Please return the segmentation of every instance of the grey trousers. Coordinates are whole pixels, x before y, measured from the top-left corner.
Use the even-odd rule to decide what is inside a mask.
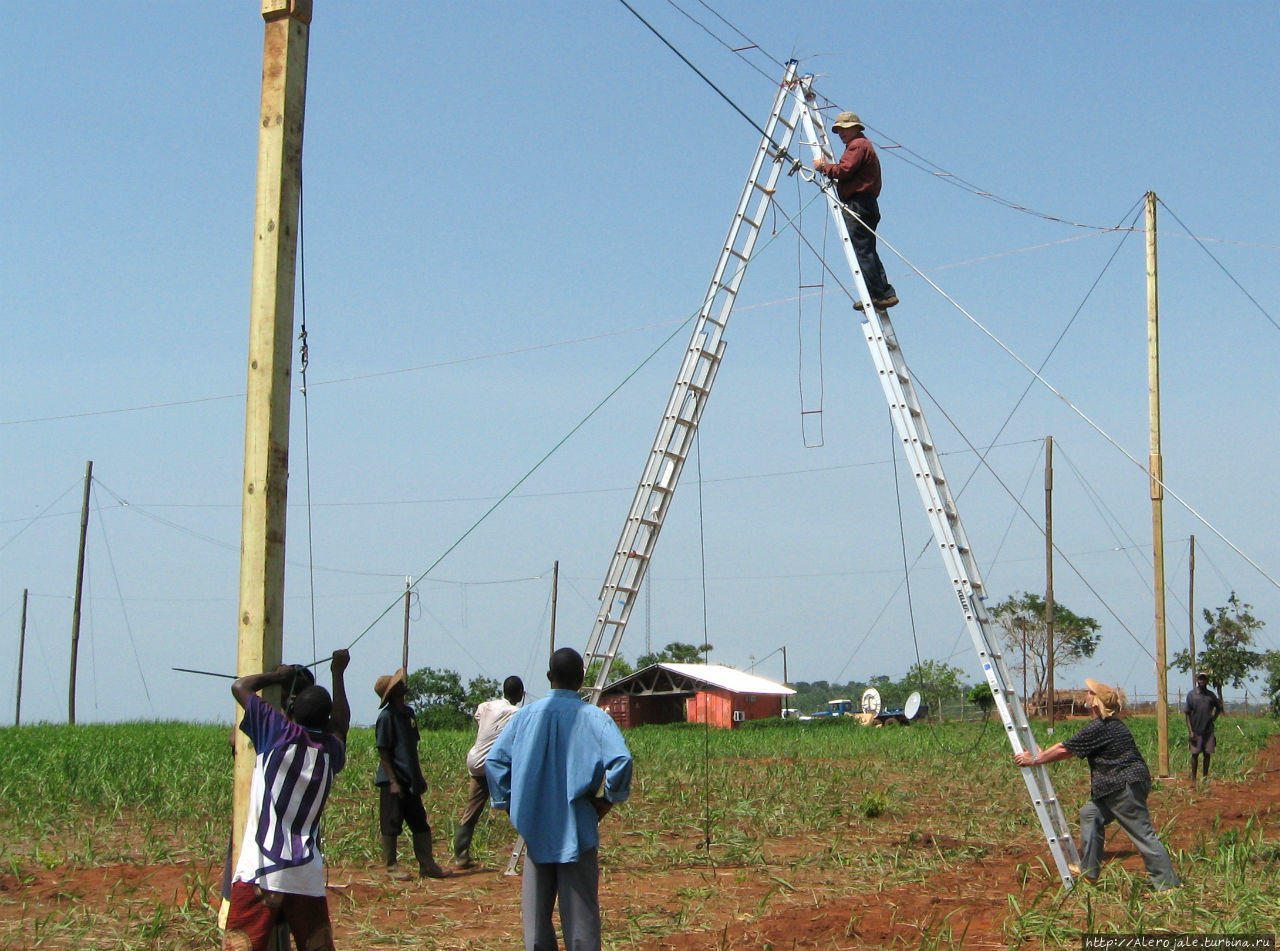
[[[525,951],[557,951],[558,947],[551,913],[558,899],[560,916],[566,951],[599,951],[601,944],[601,921],[598,897],[598,849],[583,852],[576,863],[537,863],[527,859],[522,878],[522,918]]]
[[[1093,879],[1098,877],[1105,836],[1105,826],[1114,819],[1127,834],[1142,857],[1152,884],[1158,890],[1178,887],[1181,883],[1172,865],[1170,855],[1155,833],[1150,817],[1147,802],[1150,782],[1129,783],[1122,789],[1086,803],[1080,810],[1082,876]]]

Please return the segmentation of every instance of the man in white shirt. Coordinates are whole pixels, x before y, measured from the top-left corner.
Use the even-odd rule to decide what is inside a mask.
[[[481,703],[474,714],[478,724],[477,738],[467,755],[466,762],[470,778],[469,798],[464,814],[455,831],[453,843],[453,864],[460,869],[472,868],[476,864],[469,853],[476,824],[488,804],[490,795],[485,768],[486,757],[500,734],[523,700],[525,691],[522,679],[514,675],[506,678],[503,684],[503,697]]]

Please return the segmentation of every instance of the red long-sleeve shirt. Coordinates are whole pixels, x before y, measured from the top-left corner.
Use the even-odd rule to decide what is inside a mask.
[[[841,199],[847,199],[854,195],[865,194],[878,199],[882,186],[881,169],[878,157],[870,141],[861,133],[849,141],[843,154],[838,163],[826,164],[822,173],[837,182],[837,190]]]

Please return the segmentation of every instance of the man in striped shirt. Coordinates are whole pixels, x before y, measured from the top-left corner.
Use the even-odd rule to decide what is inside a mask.
[[[314,684],[298,693],[289,718],[256,695],[264,687],[289,683],[294,668],[285,664],[273,672],[241,677],[232,684],[232,693],[245,711],[239,729],[248,736],[256,751],[247,822],[231,889],[230,911],[223,941],[223,951],[266,951],[274,928],[281,919],[288,923],[296,946],[311,951],[333,951],[333,943],[325,890],[323,862],[319,847],[319,825],[334,777],[346,764],[345,742],[351,718],[342,675],[350,659],[347,650],[337,650],[331,658],[333,693]]]

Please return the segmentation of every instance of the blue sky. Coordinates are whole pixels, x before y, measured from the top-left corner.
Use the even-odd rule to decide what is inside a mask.
[[[305,661],[356,641],[349,675],[357,722],[374,717],[373,679],[400,664],[401,607],[404,580],[434,565],[413,608],[411,664],[541,683],[553,562],[559,559],[558,643],[585,645],[603,577],[672,382],[758,141],[758,133],[619,2],[415,4],[395,10],[318,0],[312,29],[304,156],[304,257],[309,389],[293,400],[285,657]],[[1196,612],[1237,592],[1268,624],[1261,647],[1278,647],[1280,558],[1274,538],[1280,287],[1277,265],[1275,4],[1126,4],[778,3],[635,0],[634,7],[757,123],[766,118],[783,60],[795,56],[826,98],[863,116],[884,163],[883,258],[903,301],[893,316],[953,485],[975,470],[970,446],[996,445],[959,504],[992,594],[1044,589],[1042,439],[1056,437],[1055,537],[1066,558],[1054,567],[1058,600],[1103,622],[1103,643],[1088,673],[1141,693],[1153,693],[1150,505],[1144,473],[1053,393],[1036,384],[996,340],[1043,376],[1137,461],[1148,454],[1144,237],[1098,230],[1131,222],[1147,189],[1159,194],[1165,481],[1212,526],[1166,501],[1170,653],[1187,641],[1187,538],[1197,535]],[[64,719],[81,477],[89,459],[95,476],[79,672],[78,720],[232,716],[226,681],[171,672],[171,666],[234,671],[246,347],[262,30],[257,4],[91,4],[64,18],[3,0],[0,72],[5,92],[0,250],[0,460],[0,696],[13,698],[22,589],[30,589],[22,720]],[[707,637],[715,660],[779,678],[784,644],[792,680],[900,677],[918,653],[981,674],[937,560],[917,496],[900,461],[863,338],[833,277],[816,292],[818,267],[779,214],[743,283],[721,373],[622,653]],[[810,204],[803,230],[821,248],[826,218]],[[809,197],[790,178],[779,194],[790,210]],[[975,318],[987,335],[918,275],[918,270]],[[537,465],[516,492],[477,526],[486,511]],[[827,234],[836,276],[848,279]]]

